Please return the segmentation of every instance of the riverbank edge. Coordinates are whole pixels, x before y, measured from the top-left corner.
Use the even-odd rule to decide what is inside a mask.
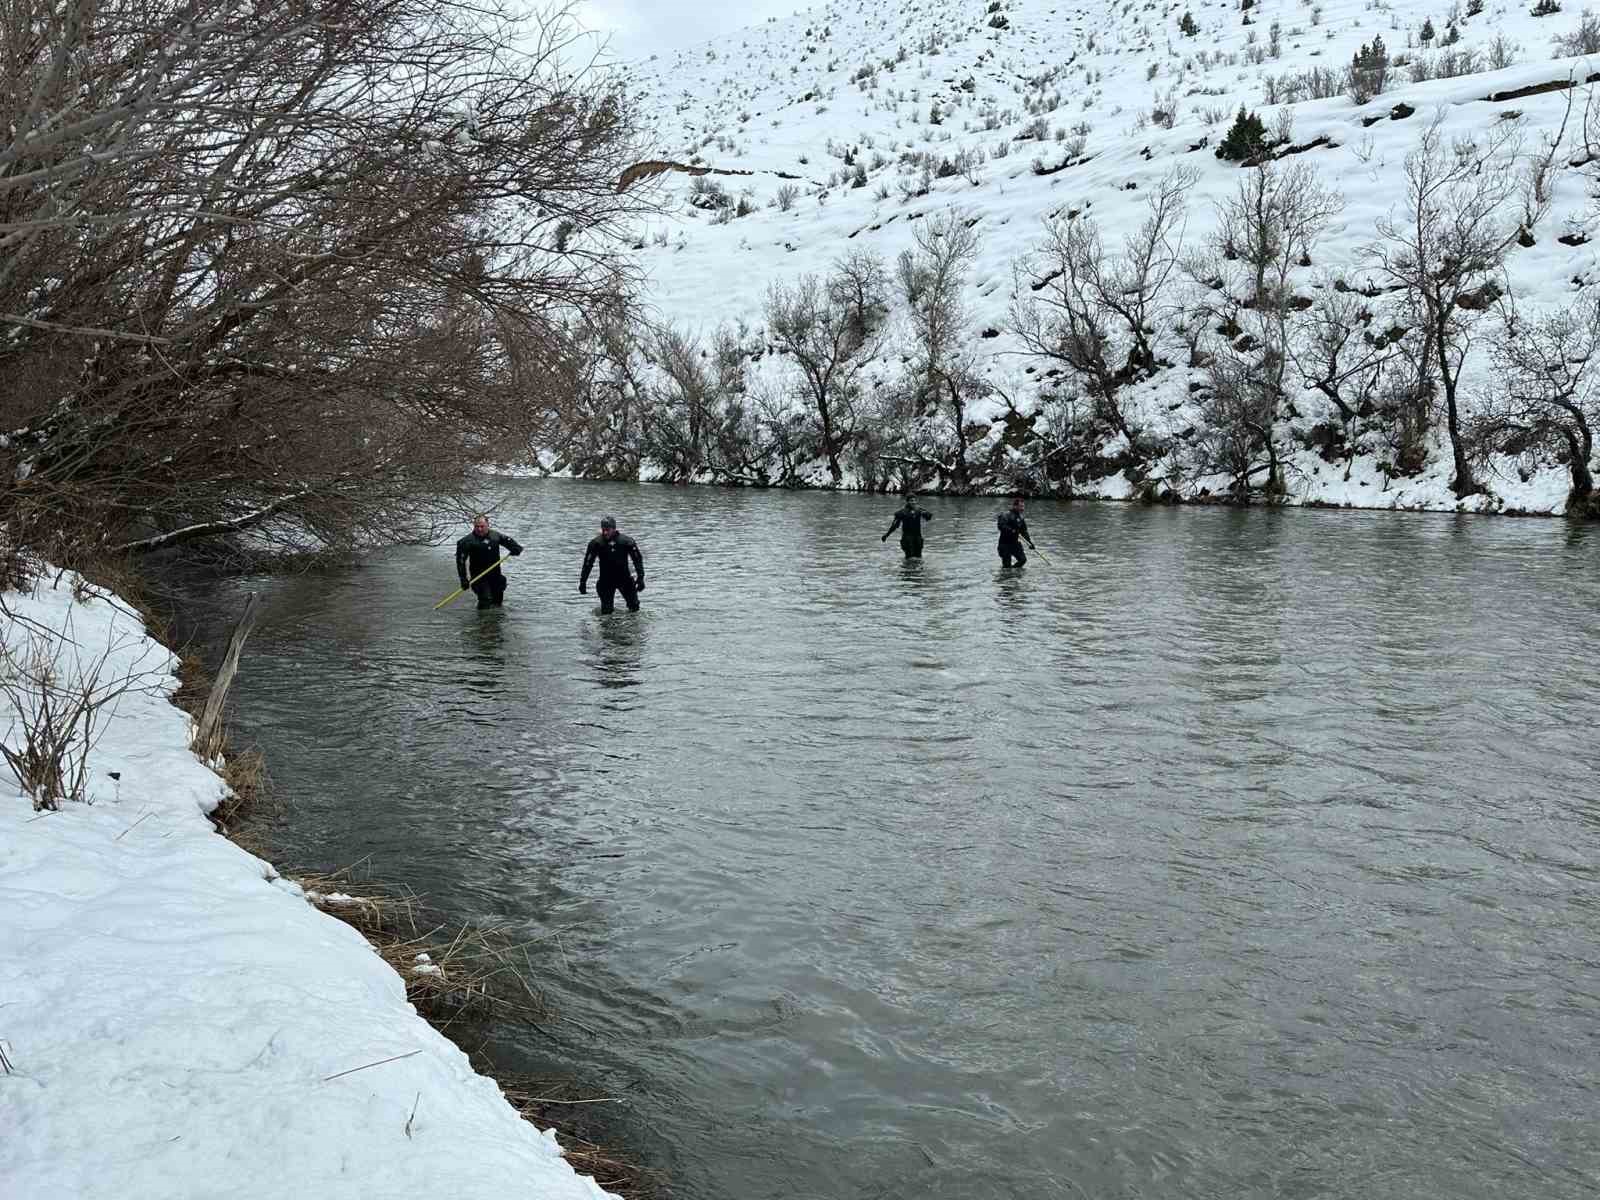
[[[291,812],[293,807],[271,798],[267,759],[258,749],[236,749],[229,727],[220,728],[219,772],[230,794],[209,816],[218,835],[265,862],[302,889],[309,905],[356,930],[401,979],[415,1014],[467,1055],[475,1073],[493,1081],[518,1117],[541,1133],[554,1131],[566,1160],[620,1200],[643,1200],[653,1194],[654,1173],[616,1152],[588,1140],[537,1102],[551,1087],[500,1068],[482,1052],[466,1044],[457,1020],[477,1003],[505,1004],[504,990],[523,993],[510,1003],[523,1010],[542,1003],[526,980],[497,987],[490,978],[500,973],[483,960],[499,960],[503,946],[488,932],[464,926],[447,937],[421,932],[414,918],[419,898],[371,874],[358,882],[351,867],[327,876],[281,867],[269,857],[270,848],[251,822],[273,804]],[[178,666],[179,687],[170,697],[172,704],[198,723],[216,680],[203,661],[173,645],[176,640],[145,599],[124,599],[142,618],[152,637],[171,652]],[[413,958],[413,952],[428,953],[439,973],[404,971],[399,964]],[[450,972],[452,956],[464,964],[458,977]],[[349,903],[329,902],[330,895],[350,895]]]
[[[1065,490],[989,483],[965,490],[945,489],[932,482],[916,487],[921,496],[1002,499],[1019,494],[1033,500],[1078,501],[1156,507],[1335,510],[1339,511],[1600,520],[1600,491],[1589,498],[1586,511],[1570,506],[1570,475],[1565,467],[1547,466],[1514,483],[1502,472],[1493,472],[1505,495],[1491,488],[1464,498],[1455,498],[1442,463],[1414,476],[1386,476],[1373,460],[1358,458],[1349,463],[1350,478],[1330,479],[1318,490],[1310,486],[1276,497],[1256,495],[1243,499],[1222,490],[1186,496],[1157,479],[1131,482],[1120,473],[1100,479],[1101,486]],[[905,493],[898,487],[877,488],[852,477],[835,484],[819,466],[782,482],[708,477],[677,479],[643,469],[634,477],[579,473],[542,464],[501,463],[483,467],[486,473],[516,478],[537,478],[750,491],[808,491],[896,498]],[[1365,502],[1383,496],[1391,497],[1387,503]]]
[[[403,988],[411,1021],[419,1021],[465,1056],[474,1080],[493,1085],[502,1108],[556,1151],[584,1195],[599,1200],[634,1200],[651,1194],[655,1174],[562,1127],[562,1120],[547,1116],[543,1083],[500,1070],[482,1052],[465,1045],[455,1024],[464,1010],[459,993],[485,995],[486,973],[475,970],[459,989],[452,986],[447,968],[452,947],[489,945],[483,934],[464,929],[444,943],[433,933],[410,939],[391,931],[387,914],[404,912],[408,918],[414,898],[370,879],[357,884],[345,872],[325,878],[279,872],[252,834],[251,820],[267,798],[267,762],[259,750],[238,750],[225,727],[216,759],[208,761],[184,740],[182,754],[217,777],[221,791],[210,807],[200,806],[212,833],[259,863],[269,884],[295,895],[310,909],[355,931]],[[171,684],[165,688],[165,702],[186,717],[190,735],[209,697],[215,678],[198,656],[176,645],[170,626],[156,612],[136,577],[115,566],[103,573],[87,567],[83,575],[41,563],[31,589],[69,590],[75,603],[99,598],[140,624],[143,635],[169,655]],[[553,1190],[542,1171],[500,1181],[499,1196],[568,1194],[565,1186]],[[11,1045],[5,1076],[16,1076],[14,1039],[0,1037],[0,1048]],[[61,806],[92,812],[110,807],[90,800]],[[219,1110],[214,1116],[217,1128],[227,1128],[237,1114]],[[192,1194],[179,1179],[170,1195],[205,1194],[206,1181]],[[118,1183],[118,1195],[141,1195],[137,1184]],[[412,972],[396,966],[396,956],[422,963]],[[430,962],[424,943],[442,948],[438,960]],[[321,1190],[298,1176],[295,1189]],[[287,1160],[295,1158],[293,1145],[278,1148]],[[148,808],[123,835],[151,815]],[[44,811],[31,817],[30,824],[52,814]],[[412,1138],[412,1122],[407,1119],[404,1136]],[[338,891],[317,887],[337,881]],[[305,1063],[306,1070],[314,1074],[319,1064]],[[323,1195],[341,1195],[337,1186]],[[120,772],[107,772],[120,784]]]

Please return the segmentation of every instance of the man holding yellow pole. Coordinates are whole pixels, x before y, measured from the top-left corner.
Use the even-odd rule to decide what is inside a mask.
[[[456,547],[455,562],[462,590],[470,586],[478,599],[479,610],[502,606],[507,580],[498,565],[503,559],[502,548],[513,556],[521,555],[522,548],[513,538],[491,529],[486,515],[480,513],[474,519],[471,532],[459,540]]]

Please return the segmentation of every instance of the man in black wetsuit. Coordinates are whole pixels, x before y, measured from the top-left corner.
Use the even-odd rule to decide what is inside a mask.
[[[1027,523],[1024,516],[1025,502],[1020,495],[1013,499],[1010,510],[997,514],[997,524],[999,531],[998,552],[1005,567],[1013,566],[1013,558],[1017,567],[1025,565],[1027,558],[1023,550],[1023,541],[1031,549],[1035,548],[1028,533]]]
[[[922,523],[933,519],[933,514],[917,504],[916,492],[906,492],[902,509],[896,512],[890,527],[880,540],[884,541],[898,527],[902,532],[900,543],[906,559],[920,558],[922,554],[923,540],[921,529]]]
[[[599,571],[597,587],[602,613],[613,613],[615,593],[620,590],[630,612],[640,608],[637,592],[644,590],[645,582],[642,555],[635,540],[619,532],[614,517],[604,516],[600,523],[600,534],[588,543],[580,577],[579,593],[585,593],[591,569],[598,561]],[[630,576],[627,565],[631,557],[635,575]]]
[[[501,606],[507,585],[506,578],[497,565],[480,578],[474,578],[500,560],[502,547],[513,556],[521,555],[522,548],[514,539],[490,528],[487,516],[479,513],[473,520],[472,532],[460,539],[456,546],[455,561],[461,586],[466,589],[470,578],[473,592],[477,596],[479,609]]]

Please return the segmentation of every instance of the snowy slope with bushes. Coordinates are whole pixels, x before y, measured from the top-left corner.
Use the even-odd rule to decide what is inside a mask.
[[[1087,5],[1041,0],[844,0],[630,68],[632,93],[653,121],[663,158],[712,173],[666,175],[672,205],[635,239],[651,333],[609,336],[569,432],[544,465],[594,475],[879,487],[1011,488],[1093,496],[1268,497],[1327,504],[1561,512],[1593,461],[1591,371],[1600,322],[1592,297],[1596,126],[1588,80],[1600,70],[1600,24],[1591,14],[1479,1],[1423,7],[1338,0]]]

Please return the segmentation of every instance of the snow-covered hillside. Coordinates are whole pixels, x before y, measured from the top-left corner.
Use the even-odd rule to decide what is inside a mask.
[[[1298,307],[1350,289],[1371,293],[1366,332],[1417,325],[1399,309],[1404,296],[1376,272],[1370,251],[1386,215],[1403,222],[1407,159],[1437,116],[1442,157],[1498,145],[1514,159],[1519,191],[1495,218],[1514,234],[1538,164],[1549,159],[1533,225],[1509,251],[1500,284],[1527,314],[1567,311],[1592,277],[1595,168],[1584,164],[1586,88],[1537,90],[1600,70],[1568,51],[1600,40],[1594,19],[1569,9],[1542,16],[1502,0],[1415,6],[1357,0],[1161,3],[1093,5],[1056,0],[841,0],[673,55],[631,65],[631,91],[652,119],[663,157],[732,174],[669,177],[676,203],[637,238],[651,317],[710,344],[721,325],[746,353],[745,406],[790,404],[794,360],[772,353],[762,309],[770,286],[790,287],[858,250],[881,258],[893,294],[896,257],[913,248],[917,227],[955,209],[978,236],[965,286],[964,343],[986,385],[964,415],[983,487],[1022,483],[1110,497],[1128,496],[1142,476],[1191,496],[1228,488],[1216,454],[1194,455],[1212,373],[1202,365],[1239,332],[1201,314],[1216,307],[1193,260],[1214,247],[1218,209],[1253,171],[1214,154],[1242,105],[1262,118],[1278,173],[1304,165],[1344,201],[1285,282]],[[1019,281],[1038,293],[1050,263],[1026,258],[1041,242],[1047,218],[1093,221],[1111,253],[1149,217],[1148,201],[1177,170],[1187,184],[1181,216],[1168,229],[1177,259],[1150,328],[1160,366],[1129,379],[1120,399],[1157,453],[1142,469],[1110,472],[1127,440],[1105,429],[1098,470],[1080,467],[1071,482],[1036,465],[1061,447],[1044,433],[1081,418],[1082,379],[1025,346],[1011,312]],[[1273,446],[1285,457],[1288,498],[1360,506],[1457,507],[1442,415],[1428,434],[1424,465],[1398,468],[1382,437],[1348,422],[1336,449],[1326,443],[1339,414],[1304,369],[1290,369]],[[1500,454],[1478,473],[1487,490],[1461,504],[1471,510],[1561,511],[1573,480],[1553,456]],[[1499,375],[1486,346],[1498,312],[1475,311],[1460,387],[1464,420],[1491,403]],[[861,378],[860,405],[900,387],[914,354],[903,312]],[[1354,57],[1381,37],[1389,65],[1381,92],[1358,106],[1343,78]],[[927,438],[899,458],[921,460],[920,482],[939,484]],[[820,457],[795,474],[828,483]],[[873,483],[858,465],[844,482]],[[656,470],[645,447],[640,472]]]

